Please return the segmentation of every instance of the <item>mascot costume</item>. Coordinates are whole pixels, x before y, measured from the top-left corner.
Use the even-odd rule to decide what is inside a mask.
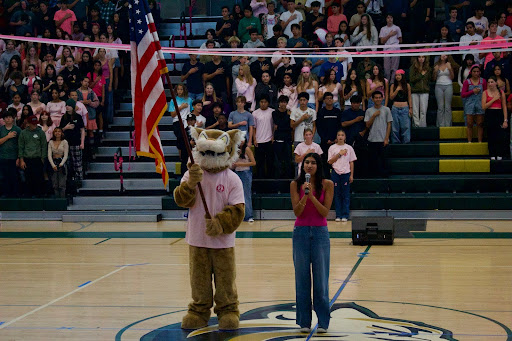
[[[174,191],[174,198],[177,205],[189,209],[186,237],[189,249],[190,281],[193,301],[189,305],[188,314],[183,318],[181,328],[190,330],[207,327],[214,301],[220,330],[238,330],[239,322],[238,298],[235,280],[236,275],[234,246],[235,242],[235,231],[243,221],[245,210],[243,187],[240,178],[229,168],[239,157],[239,148],[245,137],[243,132],[236,130],[225,132],[218,130],[205,130],[192,127],[191,134],[197,145],[192,152],[196,164],[188,164],[188,170],[184,175],[179,186]],[[199,194],[198,183],[202,185],[206,203],[212,218],[207,217]],[[212,275],[215,283],[215,294],[213,294]]]

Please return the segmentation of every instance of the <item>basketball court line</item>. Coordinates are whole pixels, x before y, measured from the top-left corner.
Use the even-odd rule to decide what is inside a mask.
[[[47,303],[14,319],[0,325],[0,330],[33,314],[59,301],[79,291],[92,285],[97,282],[114,274],[126,268],[126,266],[123,266],[97,279],[79,287],[76,289],[66,294]]]

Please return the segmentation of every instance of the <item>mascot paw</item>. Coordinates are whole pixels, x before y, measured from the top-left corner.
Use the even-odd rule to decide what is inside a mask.
[[[186,313],[188,314],[183,318],[181,326],[182,329],[190,330],[194,330],[206,327],[209,323],[202,318],[196,315],[190,313]]]
[[[202,181],[203,174],[202,170],[198,164],[194,164],[188,163],[187,168],[188,166],[189,174],[188,184],[193,188],[200,182]]]
[[[234,313],[226,313],[219,317],[218,320],[219,330],[227,330],[225,331],[231,330],[235,330],[239,329],[239,318],[238,314]]]
[[[218,218],[216,217],[215,217],[211,219],[206,218],[206,233],[208,236],[212,236],[212,237],[220,235],[223,231],[222,227]]]

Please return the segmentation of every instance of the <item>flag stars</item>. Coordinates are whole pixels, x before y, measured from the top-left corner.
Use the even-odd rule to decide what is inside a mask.
[[[137,24],[142,24],[142,20],[138,19],[137,22]]]
[[[139,0],[135,0],[134,2],[137,6],[139,4]]]
[[[140,10],[137,9],[136,12],[136,14],[140,14]]]
[[[138,31],[140,35],[141,34],[143,33],[143,30],[140,30]]]
[[[132,5],[130,4],[128,6],[130,10],[132,7]]]

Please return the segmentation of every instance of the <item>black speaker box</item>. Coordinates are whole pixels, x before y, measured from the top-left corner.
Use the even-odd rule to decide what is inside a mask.
[[[361,217],[352,217],[352,235],[353,245],[392,245],[394,240],[394,217],[374,217],[365,216]]]

